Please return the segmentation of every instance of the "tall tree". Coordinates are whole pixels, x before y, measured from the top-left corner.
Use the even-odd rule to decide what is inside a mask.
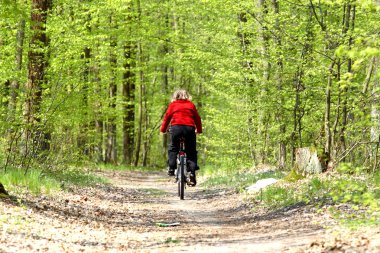
[[[115,54],[117,42],[117,39],[115,35],[112,35],[110,39],[111,40],[110,45],[110,61],[111,75],[109,87],[109,107],[110,111],[107,123],[107,130],[106,151],[105,162],[108,163],[113,163],[113,164],[117,163],[117,142],[116,137],[117,137],[116,114],[116,108],[117,86],[116,82],[117,76],[117,57]],[[116,30],[117,26],[111,14],[110,21],[110,26],[112,30]]]
[[[29,44],[28,61],[28,80],[26,86],[26,97],[24,105],[24,118],[25,122],[24,143],[24,154],[27,154],[31,152],[35,153],[49,149],[49,143],[50,135],[41,123],[40,107],[42,101],[43,85],[47,83],[46,76],[46,69],[48,64],[47,53],[49,40],[46,34],[46,27],[48,12],[52,6],[52,0],[32,0],[31,13],[31,33],[32,33]],[[30,144],[34,144],[31,148]]]
[[[136,79],[134,71],[133,71],[135,51],[132,42],[125,42],[128,44],[124,46],[124,61],[125,59],[124,69],[122,91],[124,105],[123,108],[123,157],[124,163],[128,165],[132,164],[133,155],[134,147],[134,133],[135,111],[135,86]]]

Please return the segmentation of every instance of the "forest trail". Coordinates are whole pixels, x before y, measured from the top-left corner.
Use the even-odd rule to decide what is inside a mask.
[[[323,227],[334,224],[327,214],[317,215],[306,208],[296,207],[272,213],[256,213],[246,204],[242,196],[230,191],[221,189],[207,190],[200,187],[188,188],[184,200],[179,200],[176,190],[176,185],[162,173],[133,172],[129,171],[103,171],[98,173],[111,179],[111,185],[95,188],[73,189],[58,196],[50,197],[29,198],[22,200],[23,204],[8,200],[2,203],[0,211],[0,252],[329,252],[327,251],[312,251],[327,245],[321,238],[326,238],[327,232]],[[362,236],[358,246],[368,248],[369,237]],[[171,223],[176,222],[181,223],[174,227],[158,227],[157,222]],[[378,238],[379,234],[373,235]]]

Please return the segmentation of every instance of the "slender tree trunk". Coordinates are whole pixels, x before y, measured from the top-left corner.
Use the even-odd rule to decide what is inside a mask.
[[[124,55],[125,59],[123,79],[123,89],[122,89],[124,105],[123,128],[123,160],[124,164],[128,165],[132,164],[134,143],[134,132],[135,110],[135,86],[136,78],[134,73],[132,69],[134,60],[134,50],[130,43],[124,47]]]
[[[84,61],[83,81],[82,96],[83,97],[82,104],[83,107],[86,108],[84,114],[85,122],[87,122],[88,118],[88,114],[87,109],[89,106],[88,102],[89,82],[89,67],[91,55],[91,49],[87,47],[85,47],[83,51],[83,55],[80,57],[85,60]],[[87,123],[83,123],[80,127],[77,142],[78,147],[82,152],[83,155],[88,156],[89,154],[88,140],[88,136],[89,124]]]
[[[97,158],[98,162],[103,162],[105,161],[103,151],[103,140],[104,130],[103,121],[99,119],[98,118],[95,122],[95,127],[98,139],[97,146],[96,145],[96,150]]]
[[[143,91],[142,89],[143,95],[143,102],[144,110],[143,108],[144,121],[143,126],[144,124],[144,132],[143,151],[142,164],[143,166],[147,166],[147,164],[149,149],[150,138],[148,133],[149,121],[149,116],[147,102],[147,97],[146,86],[143,86]]]
[[[293,131],[291,135],[292,157],[292,166],[294,165],[295,159],[296,150],[297,146],[301,148],[303,144],[302,141],[302,119],[304,115],[304,111],[301,107],[301,93],[305,88],[303,83],[304,73],[304,62],[308,57],[311,51],[311,43],[310,43],[313,39],[312,25],[313,14],[313,10],[312,6],[309,6],[309,16],[308,23],[306,29],[306,39],[304,43],[304,46],[301,53],[300,60],[300,64],[297,69],[294,80],[295,97],[295,101],[293,109]]]
[[[107,134],[106,153],[105,162],[115,164],[117,163],[117,143],[116,136],[117,132],[116,121],[116,102],[117,90],[116,77],[117,69],[116,71],[117,65],[117,57],[114,52],[116,51],[116,39],[113,35],[111,38],[110,59],[112,74],[111,82],[109,86],[109,107],[110,111],[107,124]],[[113,25],[113,21],[111,16],[110,21],[111,27],[114,28],[117,27]]]
[[[144,88],[144,74],[142,70],[140,69],[139,74],[139,89],[138,110],[138,117],[139,115],[138,122],[137,141],[137,145],[135,155],[135,159],[134,166],[137,166],[139,162],[139,158],[141,146],[142,139],[143,117],[143,97],[142,99]],[[139,63],[140,67],[141,69],[142,62],[142,56],[141,41],[138,46],[139,54]]]
[[[293,131],[291,136],[292,144],[292,166],[294,165],[295,159],[296,150],[297,144],[296,146],[297,140],[297,130],[300,126],[299,127],[299,122],[300,102],[300,95],[302,84],[301,85],[302,72],[299,68],[298,70],[295,77],[295,101],[293,109]]]
[[[95,143],[95,150],[94,154],[97,159],[98,162],[105,162],[104,145],[105,141],[104,140],[104,114],[102,110],[103,104],[100,98],[98,98],[98,99],[94,101],[95,120],[94,125],[96,134],[93,142]],[[100,94],[102,93],[102,89],[100,73],[100,68],[98,65],[94,65],[91,69],[92,69],[94,86],[94,91],[93,89],[94,94]]]
[[[139,41],[137,46],[138,54],[139,79],[139,85],[138,112],[138,118],[137,143],[135,153],[135,157],[134,166],[137,166],[139,163],[139,158],[141,146],[142,136],[143,111],[143,100],[142,95],[143,97],[144,83],[144,73],[142,67],[143,69],[143,56],[142,43],[143,42]],[[140,0],[137,0],[137,4],[138,20],[139,24],[141,21],[141,9]]]
[[[162,63],[160,67],[161,81],[161,90],[162,94],[168,94],[168,89],[169,83],[168,79],[169,71],[169,67],[166,63]],[[168,141],[168,135],[163,135],[162,142],[161,156],[163,161],[167,161],[168,157],[167,153]],[[167,42],[166,40],[160,48],[160,57],[161,55],[163,59],[164,58],[168,55],[169,51],[169,47]],[[164,29],[162,33],[164,33],[168,30],[170,25],[169,22],[169,15],[165,13],[165,31]],[[166,111],[166,106],[162,108],[162,111]]]
[[[373,66],[377,65],[377,63],[378,59],[376,57],[372,57],[369,65],[367,73],[363,86],[362,93],[366,95],[367,95],[368,90],[371,79],[373,76],[374,70],[377,69]]]
[[[336,62],[332,62],[329,67],[329,72],[326,89],[325,108],[324,126],[325,136],[325,152],[327,156],[328,160],[330,160],[331,150],[331,145],[332,141],[331,134],[331,125],[330,121],[331,111],[331,93],[333,78],[333,68]]]
[[[264,104],[264,102],[267,98],[267,87],[270,77],[271,66],[270,62],[267,58],[269,45],[268,29],[265,25],[265,18],[268,12],[267,4],[265,0],[258,0],[258,7],[260,10],[258,17],[261,28],[260,34],[261,46],[261,53],[263,61],[262,69],[263,69],[262,81],[263,87],[259,96],[258,101],[259,104]],[[257,158],[259,163],[265,163],[267,158],[266,150],[268,141],[267,130],[268,125],[266,123],[269,117],[267,114],[268,112],[263,109],[258,112],[258,122],[257,135],[261,141],[258,148],[259,149]]]
[[[347,100],[348,94],[348,87],[346,84],[346,86],[343,90],[343,94],[344,94],[343,98],[342,113],[342,125],[340,130],[339,139],[341,152],[345,152],[346,148],[346,133],[348,113],[348,104]],[[344,18],[345,16],[344,21],[343,36],[346,36],[348,31],[354,29],[355,21],[356,10],[355,6],[348,3],[346,7]],[[347,73],[348,73],[352,74],[353,72],[352,68],[353,60],[350,58],[348,58],[347,63]],[[348,47],[351,48],[353,43],[353,39],[351,35],[349,35],[348,42]],[[346,80],[349,82],[352,80]]]
[[[331,151],[330,156],[332,160],[335,160],[337,156],[338,151],[339,141],[338,140],[337,142],[335,137],[340,133],[338,133],[338,129],[339,123],[341,119],[341,115],[342,102],[344,94],[343,93],[343,88],[342,90],[339,86],[339,91],[337,100],[335,108],[336,108],[335,116],[335,120],[331,128]],[[335,77],[337,81],[337,83],[339,83],[341,79],[341,60],[339,57],[337,60],[336,67],[337,65]]]
[[[280,125],[279,128],[279,143],[278,162],[278,166],[280,169],[284,169],[286,165],[286,144],[285,140],[286,128],[285,117],[283,107],[284,103],[283,88],[283,63],[281,58],[282,56],[282,47],[281,34],[281,30],[278,17],[280,15],[280,11],[279,2],[276,0],[272,0],[272,5],[276,16],[275,21],[275,27],[274,27],[276,35],[274,39],[276,43],[276,47],[278,51],[276,53],[277,60],[276,65],[277,65],[275,78],[277,85],[278,96],[280,100],[280,103],[276,114],[276,118]]]
[[[91,53],[91,49],[89,46],[85,46],[83,50],[83,54],[81,54],[81,58],[83,61],[84,66],[83,69],[83,82],[82,95],[83,99],[82,100],[82,105],[84,109],[85,107],[84,114],[84,123],[81,123],[79,127],[80,127],[78,136],[77,143],[79,150],[81,150],[83,155],[89,157],[92,147],[90,146],[89,135],[89,129],[94,126],[94,122],[89,119],[88,111],[89,105],[89,82]],[[88,14],[87,18],[85,19],[86,29],[88,33],[91,33],[91,14]],[[85,9],[85,13],[89,11],[88,9]]]
[[[378,93],[378,91],[380,87],[380,79],[377,74],[379,70],[378,71],[379,63],[377,58],[374,62],[374,71],[373,75],[375,76],[373,83],[372,91],[374,95],[374,96],[371,100],[371,110],[370,114],[371,122],[370,138],[371,142],[378,142],[376,146],[375,147],[371,147],[370,156],[372,164],[373,171],[375,171],[378,167],[378,152],[380,141],[380,107],[378,101],[380,100],[380,96]]]

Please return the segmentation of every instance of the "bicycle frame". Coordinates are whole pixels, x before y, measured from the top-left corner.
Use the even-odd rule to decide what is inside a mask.
[[[183,137],[180,140],[180,148],[179,152],[177,156],[177,169],[176,178],[178,185],[178,194],[181,200],[185,199],[184,198],[184,191],[186,186],[187,178],[187,167],[186,163],[187,163],[186,159],[185,146],[185,141]]]

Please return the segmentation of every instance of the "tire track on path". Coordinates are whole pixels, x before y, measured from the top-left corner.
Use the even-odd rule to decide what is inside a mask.
[[[207,190],[200,187],[187,188],[185,194],[185,200],[180,200],[177,194],[177,185],[169,181],[161,174],[144,174],[141,179],[141,184],[137,187],[148,189],[157,189],[157,191],[165,193],[156,200],[165,204],[161,205],[157,211],[155,219],[161,222],[179,222],[181,226],[166,228],[157,228],[147,234],[141,249],[145,252],[284,252],[309,245],[321,232],[321,228],[311,224],[305,218],[304,214],[295,213],[294,229],[292,229],[292,217],[287,219],[279,218],[272,220],[255,221],[260,217],[255,216],[245,204],[240,195],[224,190]],[[298,219],[302,217],[302,222]]]

